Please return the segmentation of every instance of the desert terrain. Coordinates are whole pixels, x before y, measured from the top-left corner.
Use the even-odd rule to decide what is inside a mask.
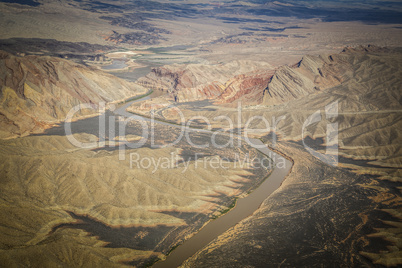
[[[0,222],[0,267],[178,267],[265,267],[278,266],[301,267],[397,267],[402,265],[401,243],[402,137],[402,5],[396,1],[280,1],[258,0],[235,1],[163,0],[147,1],[1,0],[0,5]]]

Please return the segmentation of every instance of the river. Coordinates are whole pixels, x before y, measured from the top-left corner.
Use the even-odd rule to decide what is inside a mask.
[[[129,66],[125,63],[125,60],[127,59],[121,58],[123,59],[115,59],[111,62],[113,63],[102,67],[102,69],[107,70],[118,70],[123,69]]]
[[[274,163],[274,168],[271,174],[263,182],[258,188],[245,197],[237,200],[236,206],[227,213],[214,220],[209,222],[198,232],[193,236],[185,241],[170,253],[165,260],[156,262],[152,267],[162,268],[165,267],[178,267],[186,260],[202,249],[221,234],[241,221],[254,213],[265,199],[280,187],[281,183],[289,172],[292,166],[291,162],[280,155],[274,153],[258,139],[249,139],[253,146],[258,146],[257,150],[271,158]],[[143,98],[123,105],[116,109],[114,113],[137,120],[142,120],[149,121],[150,119],[128,113],[126,110],[132,103],[146,100]],[[159,121],[155,119],[155,123],[173,126],[171,127],[190,129],[182,126]],[[193,129],[192,130],[212,133],[214,132],[207,130]],[[242,137],[236,136],[238,138],[245,139]]]

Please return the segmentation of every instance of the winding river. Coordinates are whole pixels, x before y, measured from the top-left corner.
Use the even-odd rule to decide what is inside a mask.
[[[273,170],[267,179],[265,179],[261,185],[247,196],[243,198],[238,199],[235,207],[225,214],[216,219],[209,222],[197,233],[189,239],[185,241],[168,255],[165,260],[158,262],[151,267],[178,267],[186,260],[205,247],[213,240],[233,226],[254,213],[259,207],[263,201],[277,189],[279,188],[286,175],[288,174],[292,166],[291,162],[280,155],[273,152],[258,139],[248,139],[253,147],[258,146],[257,150],[273,159]],[[149,98],[149,96],[127,103],[117,108],[113,113],[136,120],[142,120],[149,121],[150,119],[129,113],[125,110],[132,104]],[[155,119],[155,123],[166,125],[179,128],[184,128],[188,131],[195,131],[213,133],[213,131],[206,130],[194,129],[164,122]],[[244,140],[243,137],[236,135],[236,137]],[[222,135],[228,135],[223,132]]]

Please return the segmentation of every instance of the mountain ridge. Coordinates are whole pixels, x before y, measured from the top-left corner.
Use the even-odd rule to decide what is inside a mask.
[[[94,68],[90,68],[68,60],[46,56],[15,56],[0,50],[0,75],[1,95],[0,102],[1,132],[0,137],[4,138],[40,132],[54,124],[63,120],[71,109],[77,105],[87,103],[96,109],[98,103],[103,102],[107,103],[119,101],[138,94],[144,93],[146,90],[140,86],[126,81]],[[81,110],[76,114],[82,116],[95,113],[95,111]]]

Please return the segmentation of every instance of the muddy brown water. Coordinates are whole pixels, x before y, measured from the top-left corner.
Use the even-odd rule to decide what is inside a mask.
[[[283,157],[271,151],[267,146],[257,139],[249,139],[250,143],[260,152],[270,157],[273,161],[273,169],[271,174],[262,182],[260,186],[245,197],[237,200],[235,207],[225,214],[216,219],[210,221],[198,232],[193,236],[185,241],[175,249],[163,260],[157,262],[152,267],[162,268],[165,267],[178,267],[186,260],[203,248],[220,235],[255,212],[266,198],[279,188],[282,182],[292,167],[292,163]],[[142,100],[138,100],[126,104],[115,110],[115,113],[124,116],[133,116],[124,110],[133,103]],[[157,123],[167,124],[176,127],[181,128],[183,127],[163,122],[154,121]],[[136,119],[142,120],[140,115]],[[214,133],[207,130],[201,130],[208,132]],[[145,121],[150,119],[142,118]],[[245,139],[238,136],[237,138]],[[199,129],[194,131],[200,131]]]
[[[292,166],[291,162],[283,157],[271,151],[267,146],[257,139],[250,139],[248,143],[262,153],[268,156],[273,162],[273,168],[271,174],[253,191],[245,197],[238,199],[234,208],[225,214],[216,219],[210,221],[199,231],[193,236],[185,241],[170,253],[165,260],[158,261],[152,267],[178,267],[186,260],[203,248],[220,235],[255,212],[266,198],[279,188],[286,175],[288,174]],[[129,113],[125,110],[133,103],[149,99],[149,95],[141,99],[129,102],[117,108],[113,113],[134,120],[150,121],[150,119]],[[204,129],[191,129],[184,126],[172,124],[165,122],[157,121],[155,118],[155,123],[166,125],[187,130],[212,134],[214,132]],[[95,121],[94,125],[98,121],[97,117],[83,120],[83,123],[78,122],[76,127],[87,132],[87,128],[92,129],[93,127],[89,122]],[[65,135],[63,126],[61,126],[46,134],[52,134]],[[73,225],[72,228],[84,228],[82,227]],[[134,243],[133,245],[124,245],[127,247],[135,247]],[[94,227],[88,222],[83,222],[87,225]],[[234,135],[237,138],[246,140],[242,137]],[[229,135],[223,133],[220,135]],[[128,240],[124,243],[130,243]]]
[[[277,163],[269,177],[256,189],[247,196],[243,198],[238,199],[235,207],[227,213],[216,219],[211,221],[206,225],[197,233],[174,250],[167,256],[166,260],[157,262],[157,263],[151,267],[178,267],[187,259],[203,248],[220,235],[241,221],[254,213],[259,207],[263,201],[277,189],[279,188],[283,180],[290,170],[292,163],[288,160],[277,154],[275,154],[275,161]],[[266,147],[258,149],[261,152],[267,155],[273,155],[272,151]],[[254,143],[262,143],[260,140],[250,140]]]

